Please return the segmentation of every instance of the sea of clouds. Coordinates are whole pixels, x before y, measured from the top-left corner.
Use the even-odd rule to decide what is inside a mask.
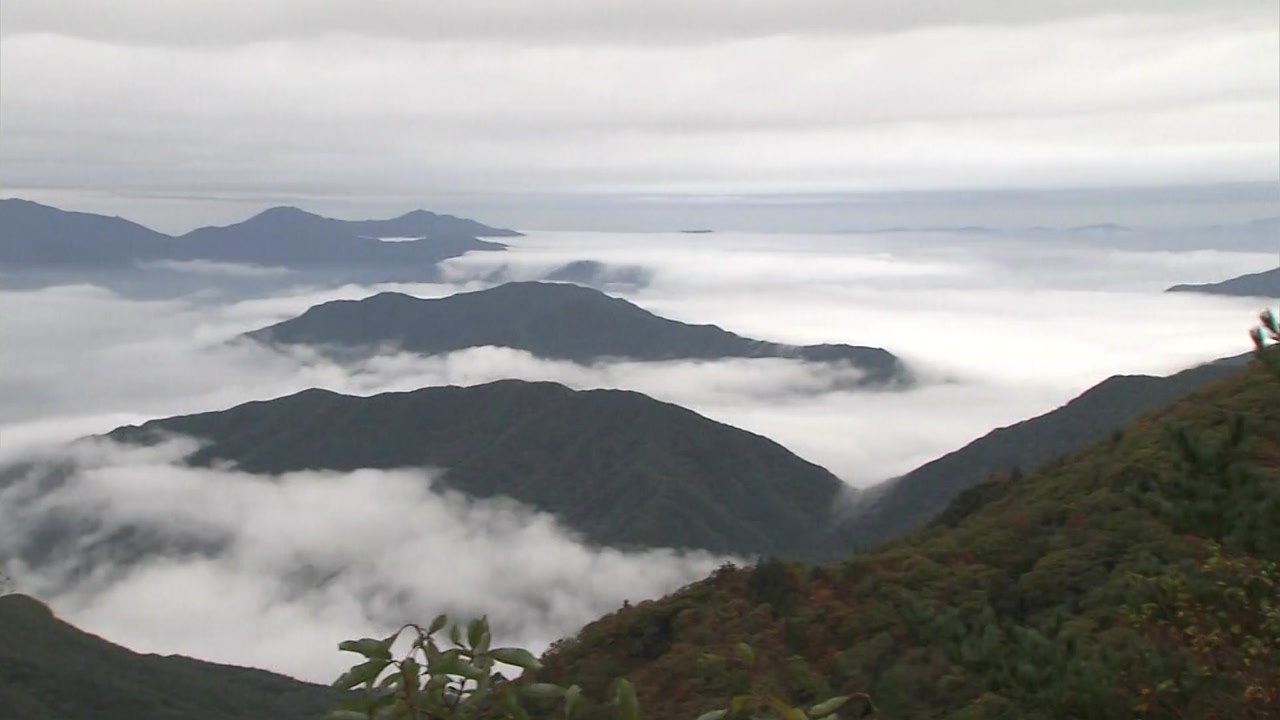
[[[181,297],[128,297],[90,283],[0,290],[0,462],[6,472],[0,492],[0,569],[75,624],[136,649],[259,666],[323,682],[344,666],[335,642],[448,612],[493,617],[505,640],[542,647],[624,602],[657,596],[703,576],[726,559],[667,550],[632,553],[587,547],[552,518],[505,501],[476,502],[432,487],[441,469],[291,474],[268,481],[230,469],[191,469],[180,462],[192,447],[181,442],[140,450],[95,443],[68,451],[65,442],[150,418],[223,408],[316,387],[357,394],[516,378],[558,381],[575,388],[628,387],[772,438],[858,487],[891,478],[1005,424],[1053,409],[1113,373],[1166,373],[1249,349],[1247,331],[1263,300],[1161,293],[1169,284],[1215,280],[1272,266],[1272,255],[1206,250],[1153,250],[1056,239],[972,237],[943,233],[838,236],[531,233],[503,253],[477,253],[450,261],[441,283],[330,286],[298,273],[234,270],[279,282],[250,297],[206,292]],[[316,303],[396,290],[430,298],[480,288],[496,268],[519,280],[583,258],[651,271],[651,283],[617,293],[658,314],[688,322],[717,324],[746,336],[791,343],[841,342],[885,347],[908,362],[922,381],[908,392],[832,391],[833,369],[778,359],[577,365],[504,348],[478,348],[432,358],[390,353],[347,367],[308,352],[285,354],[233,341],[239,334],[295,316]],[[121,536],[146,538],[168,550],[129,555]],[[72,528],[54,541],[42,534],[47,527]],[[228,269],[213,268],[211,289]]]

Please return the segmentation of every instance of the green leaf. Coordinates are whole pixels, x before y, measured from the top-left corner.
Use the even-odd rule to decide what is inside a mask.
[[[851,696],[837,696],[829,699],[812,707],[809,712],[809,716],[815,719],[827,716],[835,712],[845,705],[849,700]]]
[[[639,704],[634,686],[628,679],[622,678],[617,681],[615,695],[620,707],[621,720],[640,720]]]
[[[483,618],[476,618],[469,622],[467,633],[468,646],[474,648],[479,645],[483,636],[487,631],[487,621]]]
[[[433,620],[428,629],[426,635],[433,635],[444,627],[448,622],[448,618],[447,614],[440,614]]]
[[[728,714],[728,710],[723,709],[711,711],[698,716],[697,720],[719,720]]]
[[[420,673],[421,669],[419,663],[412,658],[408,658],[401,663],[400,670],[400,676],[405,687],[414,688],[418,687],[420,680]]]
[[[507,712],[508,718],[515,720],[529,720],[529,715],[520,704],[515,694],[510,690],[510,686],[505,686],[499,694],[498,698],[501,706]]]
[[[564,697],[564,705],[566,717],[571,718],[577,713],[583,702],[582,691],[580,687],[575,684],[566,689]]]
[[[734,648],[737,656],[741,661],[749,665],[754,665],[755,661],[755,656],[754,651],[751,646],[744,642],[740,642]]]
[[[542,666],[541,662],[527,650],[520,648],[494,648],[489,653],[490,657],[499,662],[529,670],[539,670]]]
[[[567,690],[557,685],[549,683],[534,683],[521,688],[521,692],[526,696],[537,699],[553,699],[558,698],[564,695]]]
[[[353,667],[332,683],[332,687],[341,690],[349,690],[358,685],[372,682],[390,662],[386,660],[376,659]]]
[[[748,694],[740,694],[732,697],[730,709],[732,713],[737,714],[745,710],[751,700],[751,696]]]
[[[391,659],[390,648],[396,636],[384,639],[365,638],[358,640],[348,640],[339,644],[339,650],[360,654],[371,659]]]
[[[476,655],[483,655],[489,652],[491,641],[491,634],[486,625],[486,628],[482,634],[479,642],[472,646]]]
[[[486,676],[485,672],[459,655],[456,649],[442,654],[430,664],[429,671],[434,676],[454,675],[476,680]]]

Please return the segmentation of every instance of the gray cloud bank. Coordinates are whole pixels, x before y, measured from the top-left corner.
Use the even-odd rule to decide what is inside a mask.
[[[4,5],[0,77],[5,92],[4,143],[0,150],[0,189],[47,199],[84,199],[104,192],[157,205],[309,198],[360,206],[395,201],[405,209],[462,192],[490,201],[502,193],[769,193],[1267,181],[1276,179],[1280,114],[1280,36],[1271,2],[994,3],[715,2],[383,3],[355,6],[337,2],[113,3],[111,13],[80,12],[64,1],[8,0]]]
[[[1045,0],[1035,3],[1012,3],[989,0],[959,3],[942,0],[919,0],[894,4],[832,0],[704,0],[695,4],[673,0],[621,0],[605,4],[588,0],[555,0],[534,4],[508,0],[479,0],[455,4],[427,4],[403,0],[372,0],[356,7],[340,0],[236,0],[195,6],[152,0],[121,0],[112,3],[111,12],[85,12],[75,0],[6,2],[4,35],[36,33],[65,34],[111,42],[169,44],[231,44],[343,34],[422,40],[492,38],[519,41],[565,41],[575,43],[632,42],[657,45],[694,40],[706,41],[797,33],[881,34],[931,27],[988,25],[1019,26],[1101,15],[1142,15],[1155,22],[1181,15],[1274,19],[1273,7],[1265,0],[1223,0],[1210,6],[1195,0]]]

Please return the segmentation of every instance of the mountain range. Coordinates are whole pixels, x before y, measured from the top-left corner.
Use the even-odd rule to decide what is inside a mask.
[[[341,355],[363,355],[389,347],[425,355],[442,354],[471,347],[498,346],[524,350],[538,357],[588,363],[609,359],[653,361],[741,358],[790,358],[819,363],[844,363],[862,372],[853,384],[872,385],[909,382],[909,373],[901,361],[885,349],[837,344],[794,346],[746,338],[712,325],[693,325],[662,318],[632,303],[594,289],[568,283],[514,282],[475,292],[461,293],[438,299],[421,299],[398,293],[382,293],[360,300],[339,300],[314,306],[298,317],[248,334],[248,338],[273,346],[310,345]]]
[[[728,555],[776,555],[815,559],[837,555],[844,544],[834,530],[832,511],[845,486],[830,472],[795,455],[771,440],[706,418],[691,411],[626,390],[576,391],[554,383],[505,380],[471,387],[439,387],[359,398],[317,389],[219,411],[157,420],[112,431],[107,438],[133,444],[152,443],[174,434],[202,439],[207,444],[189,459],[195,466],[227,461],[250,473],[274,474],[303,470],[445,468],[442,485],[474,498],[508,497],[551,514],[590,543],[618,547],[667,547],[697,549]]]
[[[478,237],[515,237],[516,231],[489,227],[470,220],[418,210],[387,220],[350,221],[327,218],[292,207],[275,207],[233,225],[201,228],[179,236],[166,235],[122,218],[68,211],[20,199],[4,199],[0,201],[0,264],[16,267],[47,268],[88,268],[122,266],[161,261],[201,261],[281,267],[313,267],[363,265],[410,265],[420,269],[467,252],[505,249],[500,243],[481,241]],[[420,238],[410,242],[383,242],[378,238]]]
[[[210,663],[184,657],[139,654],[78,629],[56,617],[48,607],[27,595],[0,595],[0,717],[9,720],[260,720],[318,720],[338,698],[332,690],[264,671]]]
[[[886,717],[1125,717],[1172,673],[1194,673],[1198,655],[1148,609],[1164,587],[1199,587],[1190,601],[1168,596],[1168,612],[1202,613],[1227,601],[1202,594],[1247,582],[1261,562],[1280,560],[1280,478],[1269,463],[1280,447],[1280,383],[1256,366],[1241,370],[1240,357],[1164,377],[1120,376],[1105,381],[1057,411],[998,431],[907,476],[942,512],[908,508],[899,538],[848,556],[849,530],[820,522],[842,493],[837,480],[765,439],[625,391],[573,391],[555,384],[514,381],[357,398],[316,390],[217,412],[154,421],[110,434],[123,443],[150,443],[176,432],[208,441],[192,463],[232,462],[251,472],[272,473],[311,468],[438,466],[451,468],[443,483],[474,496],[510,495],[551,511],[594,543],[731,548],[733,554],[750,542],[762,554],[833,561],[811,567],[769,559],[747,568],[728,567],[672,596],[623,608],[553,646],[537,679],[577,682],[597,696],[616,674],[632,677],[647,711],[658,717],[690,717],[727,699],[735,682],[802,704],[831,692],[868,692]],[[294,694],[293,708],[328,698],[313,687],[261,673],[128,653],[95,638],[51,642],[48,638],[81,637],[27,597],[0,597],[0,641],[0,698],[36,719],[94,717],[95,699],[75,693],[49,698],[63,668],[94,675],[108,698],[124,687],[139,705],[120,700],[121,718],[241,718],[231,698],[265,689]],[[1225,645],[1207,684],[1160,687],[1161,701],[1179,707],[1240,701],[1248,685],[1280,665],[1280,654],[1243,667]],[[747,673],[706,659],[742,639],[766,661]],[[1234,616],[1246,636],[1269,637],[1255,598]],[[138,672],[164,679],[164,688],[139,687]],[[1228,565],[1204,564],[1212,547],[1223,548]],[[1246,705],[1229,705],[1231,717],[1261,717]],[[1243,418],[1249,442],[1234,441],[1236,418]],[[33,657],[56,668],[46,673],[30,668]]]

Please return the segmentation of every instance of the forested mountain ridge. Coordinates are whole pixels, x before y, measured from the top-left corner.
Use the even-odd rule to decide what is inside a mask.
[[[993,431],[902,476],[863,491],[854,507],[848,512],[845,524],[853,546],[864,547],[896,537],[922,526],[945,509],[956,496],[998,474],[1034,470],[1042,464],[1083,449],[1117,431],[1143,414],[1166,406],[1204,386],[1234,374],[1250,359],[1247,355],[1206,363],[1168,376],[1132,375],[1112,376],[1055,410]]]
[[[263,671],[210,663],[184,657],[139,654],[78,629],[55,617],[48,607],[28,596],[13,594],[0,597],[0,718],[7,720],[289,720],[318,720],[338,697],[331,689]]]
[[[492,345],[525,350],[539,357],[586,363],[610,358],[650,361],[782,357],[822,363],[846,363],[863,372],[860,384],[878,384],[907,381],[908,373],[900,360],[884,349],[836,344],[795,346],[745,338],[714,325],[693,325],[661,317],[623,299],[571,283],[514,282],[479,291],[465,292],[438,299],[421,299],[398,293],[382,293],[360,300],[338,300],[314,306],[298,317],[248,334],[254,340],[274,345],[306,345],[350,351],[371,351],[388,346],[428,356],[467,348]]]
[[[575,391],[555,383],[505,380],[471,387],[438,387],[359,398],[317,389],[219,411],[157,420],[112,431],[107,437],[126,443],[148,443],[174,433],[206,440],[207,445],[190,458],[195,465],[228,460],[247,472],[269,474],[311,469],[346,471],[360,469],[445,468],[442,484],[474,498],[505,496],[552,514],[591,543],[620,547],[668,547],[698,549],[735,556],[771,554],[797,558],[826,558],[838,555],[847,544],[837,535],[832,511],[845,487],[831,472],[796,456],[770,439],[708,419],[684,408],[625,390]]]
[[[549,651],[535,680],[581,684],[589,697],[601,697],[612,677],[629,676],[649,717],[694,718],[747,688],[801,705],[833,693],[866,692],[885,718],[1124,719],[1143,718],[1275,718],[1280,707],[1280,609],[1275,602],[1280,566],[1280,380],[1256,364],[1133,424],[1086,450],[1017,479],[1001,478],[964,492],[927,528],[831,565],[816,567],[768,561],[751,568],[730,568],[661,600],[640,603],[603,618]],[[753,666],[733,660],[736,643],[750,642],[759,661]]]

